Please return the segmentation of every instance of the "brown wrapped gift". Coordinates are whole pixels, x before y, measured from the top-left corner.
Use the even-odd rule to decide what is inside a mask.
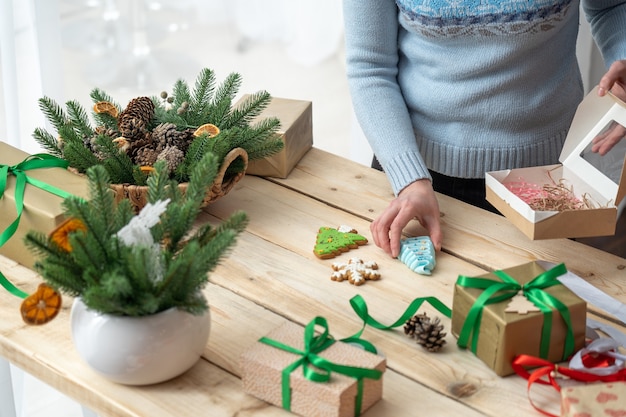
[[[303,367],[300,365],[289,374],[289,383],[291,395],[289,403],[291,412],[308,417],[335,416],[354,417],[359,383],[356,378],[332,372],[327,382],[312,382],[303,376]],[[272,404],[283,407],[282,375],[283,370],[303,357],[259,341],[241,355],[242,382],[245,392]],[[321,352],[319,356],[335,364],[339,365],[377,370],[382,374],[386,368],[386,360],[382,357],[346,343],[337,341]],[[301,351],[304,345],[303,327],[287,321],[265,337]],[[382,398],[382,376],[378,379],[362,378],[362,399],[360,411],[362,413]]]
[[[499,376],[506,376],[514,373],[511,363],[517,355],[524,354],[539,357],[542,338],[542,331],[545,321],[544,314],[540,311],[530,312],[523,314],[516,312],[505,312],[511,299],[483,306],[475,354]],[[586,303],[567,288],[560,284],[544,288],[544,292],[553,296],[566,306],[569,312],[574,340],[574,351],[584,347],[586,320]],[[479,296],[484,293],[482,289],[463,286],[457,282],[454,293],[451,329],[453,335],[459,338],[469,312]],[[545,359],[555,363],[563,360],[567,330],[567,325],[558,310],[552,309],[551,331],[549,342],[549,353]],[[546,271],[537,262],[530,263],[502,270],[522,286]],[[490,273],[476,278],[485,278],[500,282],[503,281],[497,275]],[[469,337],[468,347],[471,347],[472,337]]]
[[[282,178],[286,178],[295,166],[313,145],[312,116],[312,103],[308,101],[280,98],[272,98],[270,103],[259,116],[251,121],[252,125],[259,120],[270,117],[275,117],[279,119],[281,124],[279,132],[284,142],[284,147],[279,153],[263,159],[255,160],[250,160],[245,174]],[[249,96],[245,94],[239,102],[244,100]]]
[[[0,254],[28,267],[33,267],[35,260],[35,256],[24,244],[23,239],[28,231],[33,230],[49,233],[64,220],[62,206],[63,198],[29,184],[27,183],[24,194],[24,206],[19,225],[15,233],[0,249]],[[24,171],[27,176],[47,183],[73,195],[84,198],[88,198],[88,184],[87,179],[61,168],[43,168]],[[14,194],[17,179],[11,174],[7,181],[7,187],[0,202],[0,232],[4,231],[17,217]],[[0,164],[12,166],[19,164],[27,158],[29,154],[0,141]]]

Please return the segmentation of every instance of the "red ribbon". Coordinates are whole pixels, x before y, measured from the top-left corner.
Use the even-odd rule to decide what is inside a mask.
[[[556,379],[560,375],[581,382],[607,382],[626,381],[626,368],[620,370],[610,375],[599,375],[588,372],[580,371],[557,365],[550,362],[544,359],[528,355],[519,355],[512,361],[512,367],[518,375],[528,380],[527,389],[527,393],[530,403],[536,410],[545,415],[553,417],[559,417],[541,409],[534,404],[530,395],[531,386],[535,383],[552,386],[560,393],[561,388]],[[601,353],[594,353],[593,355],[588,354],[583,357],[583,361],[588,365],[591,361],[599,367],[609,366],[614,359]],[[526,368],[538,368],[530,372]]]

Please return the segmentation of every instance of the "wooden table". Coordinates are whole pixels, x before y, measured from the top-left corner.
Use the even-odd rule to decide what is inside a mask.
[[[37,328],[24,325],[18,313],[20,299],[0,291],[0,355],[102,416],[285,416],[290,414],[242,392],[238,359],[244,349],[287,320],[304,325],[317,315],[327,317],[332,335],[341,339],[357,332],[363,323],[350,308],[349,299],[360,293],[370,307],[370,314],[383,323],[393,323],[416,297],[435,296],[451,308],[454,283],[459,275],[477,275],[539,259],[565,263],[568,269],[621,301],[626,303],[626,260],[569,240],[530,241],[505,218],[459,202],[445,196],[439,196],[444,235],[444,248],[437,256],[437,266],[432,276],[417,275],[398,260],[390,258],[372,243],[334,260],[346,261],[350,255],[377,262],[383,279],[360,286],[330,280],[332,261],[319,259],[312,253],[317,231],[322,226],[350,225],[369,238],[369,224],[393,197],[383,173],[313,148],[285,181],[246,176],[229,194],[208,207],[199,220],[214,222],[225,218],[236,208],[247,212],[251,221],[227,259],[212,273],[206,291],[212,314],[211,334],[202,359],[188,373],[166,383],[143,387],[121,386],[98,377],[80,361],[72,345],[69,328],[70,299],[54,322]],[[431,354],[406,337],[400,327],[392,332],[367,328],[363,336],[377,346],[387,358],[383,399],[366,413],[368,417],[409,416],[424,412],[430,416],[539,416],[528,402],[525,380],[515,375],[500,379],[470,352],[457,348],[455,338],[448,333],[446,347],[440,352]],[[1,270],[19,287],[31,292],[41,280],[34,272],[1,257]],[[541,389],[533,391],[534,402],[558,414],[558,393]],[[595,319],[618,323],[614,318],[589,305],[590,313]],[[422,235],[423,231],[417,222],[406,227],[406,235]],[[421,308],[431,316],[442,316],[426,304]],[[449,333],[450,319],[440,317]]]

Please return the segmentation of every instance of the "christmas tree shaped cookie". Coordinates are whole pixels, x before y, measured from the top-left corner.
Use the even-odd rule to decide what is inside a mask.
[[[433,244],[428,236],[421,236],[404,239],[401,242],[401,249],[398,258],[400,260],[415,272],[424,275],[430,275],[436,264],[435,259],[435,252]]]
[[[321,227],[318,232],[314,252],[317,257],[323,259],[329,259],[362,245],[366,244],[369,241],[363,236],[358,234],[355,230],[345,226],[340,226],[339,228]]]

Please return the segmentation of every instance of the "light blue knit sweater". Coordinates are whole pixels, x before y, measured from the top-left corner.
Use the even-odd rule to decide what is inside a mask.
[[[344,0],[347,70],[353,105],[360,124],[375,154],[383,166],[396,194],[416,179],[429,178],[428,167],[445,175],[468,178],[483,178],[486,171],[556,163],[576,108],[583,96],[583,87],[575,53],[579,21],[579,1],[558,0]],[[626,57],[626,0],[589,0],[583,5],[606,64]]]

